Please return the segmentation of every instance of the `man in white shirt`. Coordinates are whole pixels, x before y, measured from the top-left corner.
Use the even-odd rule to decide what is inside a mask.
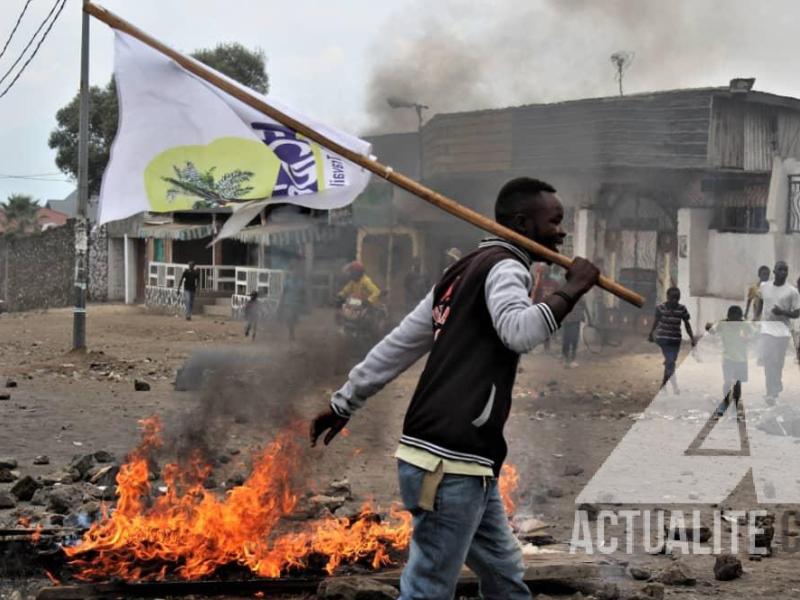
[[[766,401],[771,405],[783,389],[782,374],[788,345],[792,338],[790,320],[800,318],[800,293],[797,288],[787,283],[788,273],[788,265],[783,261],[778,261],[774,268],[774,281],[762,283],[760,290],[763,301],[761,315],[761,350],[764,364],[766,384]]]

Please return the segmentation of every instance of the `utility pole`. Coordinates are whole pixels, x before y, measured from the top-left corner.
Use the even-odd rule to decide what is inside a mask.
[[[81,62],[80,83],[78,174],[78,192],[77,215],[75,227],[75,279],[74,283],[75,303],[73,313],[73,350],[86,350],[86,306],[88,282],[88,239],[89,227],[87,218],[88,190],[89,91],[89,14],[82,10]],[[87,0],[83,0],[82,9],[85,5]]]

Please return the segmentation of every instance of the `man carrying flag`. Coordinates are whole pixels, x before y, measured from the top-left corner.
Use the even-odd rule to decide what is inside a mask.
[[[538,304],[532,303],[530,267],[535,259],[523,247],[492,237],[446,270],[439,282],[418,306],[351,371],[345,384],[333,395],[327,408],[314,418],[310,430],[312,446],[323,433],[327,445],[366,401],[426,353],[430,353],[405,418],[397,453],[400,490],[405,507],[412,513],[414,528],[409,559],[401,579],[401,600],[452,600],[461,566],[465,563],[479,576],[483,597],[489,600],[514,600],[531,598],[524,581],[521,550],[509,527],[498,487],[498,478],[507,450],[502,430],[508,417],[519,356],[548,339],[582,296],[598,281],[598,270],[586,260],[577,257],[566,275],[566,283]],[[510,181],[500,190],[495,206],[496,221],[555,251],[566,236],[562,228],[563,208],[553,186],[534,179],[522,178]]]

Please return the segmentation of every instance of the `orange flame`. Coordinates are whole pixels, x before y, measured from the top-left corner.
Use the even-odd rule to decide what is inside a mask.
[[[31,544],[38,544],[41,539],[42,535],[43,526],[38,523],[35,529],[31,536]]]
[[[518,471],[514,465],[506,463],[502,468],[498,483],[500,492],[505,510],[508,516],[512,516],[515,512],[516,504],[514,498],[515,493],[519,483],[519,476]]]
[[[44,571],[47,577],[54,586],[59,586],[61,585],[61,581],[54,576],[51,572],[46,569],[44,569]]]
[[[367,561],[375,568],[391,563],[390,552],[408,547],[411,532],[410,515],[393,508],[386,523],[371,517],[374,513],[369,504],[365,504],[359,517],[352,519],[329,516],[305,523],[300,531],[287,531],[286,517],[295,510],[299,498],[292,485],[292,469],[299,463],[300,447],[293,431],[284,432],[255,457],[251,475],[244,484],[228,491],[224,499],[219,499],[201,485],[212,469],[195,455],[187,468],[172,464],[164,466],[163,476],[167,489],[165,494],[154,498],[148,476],[150,453],[161,445],[159,420],[153,418],[143,421],[143,440],[117,475],[118,499],[116,510],[91,526],[78,545],[64,550],[79,579],[94,580],[114,577],[129,581],[142,580],[162,580],[170,576],[182,579],[194,579],[210,576],[221,566],[237,564],[259,576],[276,577],[290,569],[307,567],[312,556],[325,557],[325,571],[331,573],[343,562]]]

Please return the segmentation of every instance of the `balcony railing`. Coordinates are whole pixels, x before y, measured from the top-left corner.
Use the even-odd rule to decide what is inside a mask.
[[[200,275],[197,289],[202,292],[234,292],[236,279],[236,266],[195,265]],[[172,288],[177,288],[183,273],[188,268],[188,264],[155,262],[150,262],[149,265],[147,285],[151,287]]]
[[[255,267],[231,266],[195,265],[199,273],[198,292],[202,293],[223,292],[231,293],[232,316],[239,317],[244,306],[253,292],[258,292],[262,316],[268,317],[274,315],[278,310],[283,293],[283,288],[286,272],[281,270],[259,268]],[[150,262],[148,268],[147,286],[151,293],[147,294],[147,298],[167,298],[168,301],[157,300],[159,304],[166,302],[170,304],[179,303],[183,301],[173,292],[177,291],[182,274],[188,268],[188,264],[156,262]]]

